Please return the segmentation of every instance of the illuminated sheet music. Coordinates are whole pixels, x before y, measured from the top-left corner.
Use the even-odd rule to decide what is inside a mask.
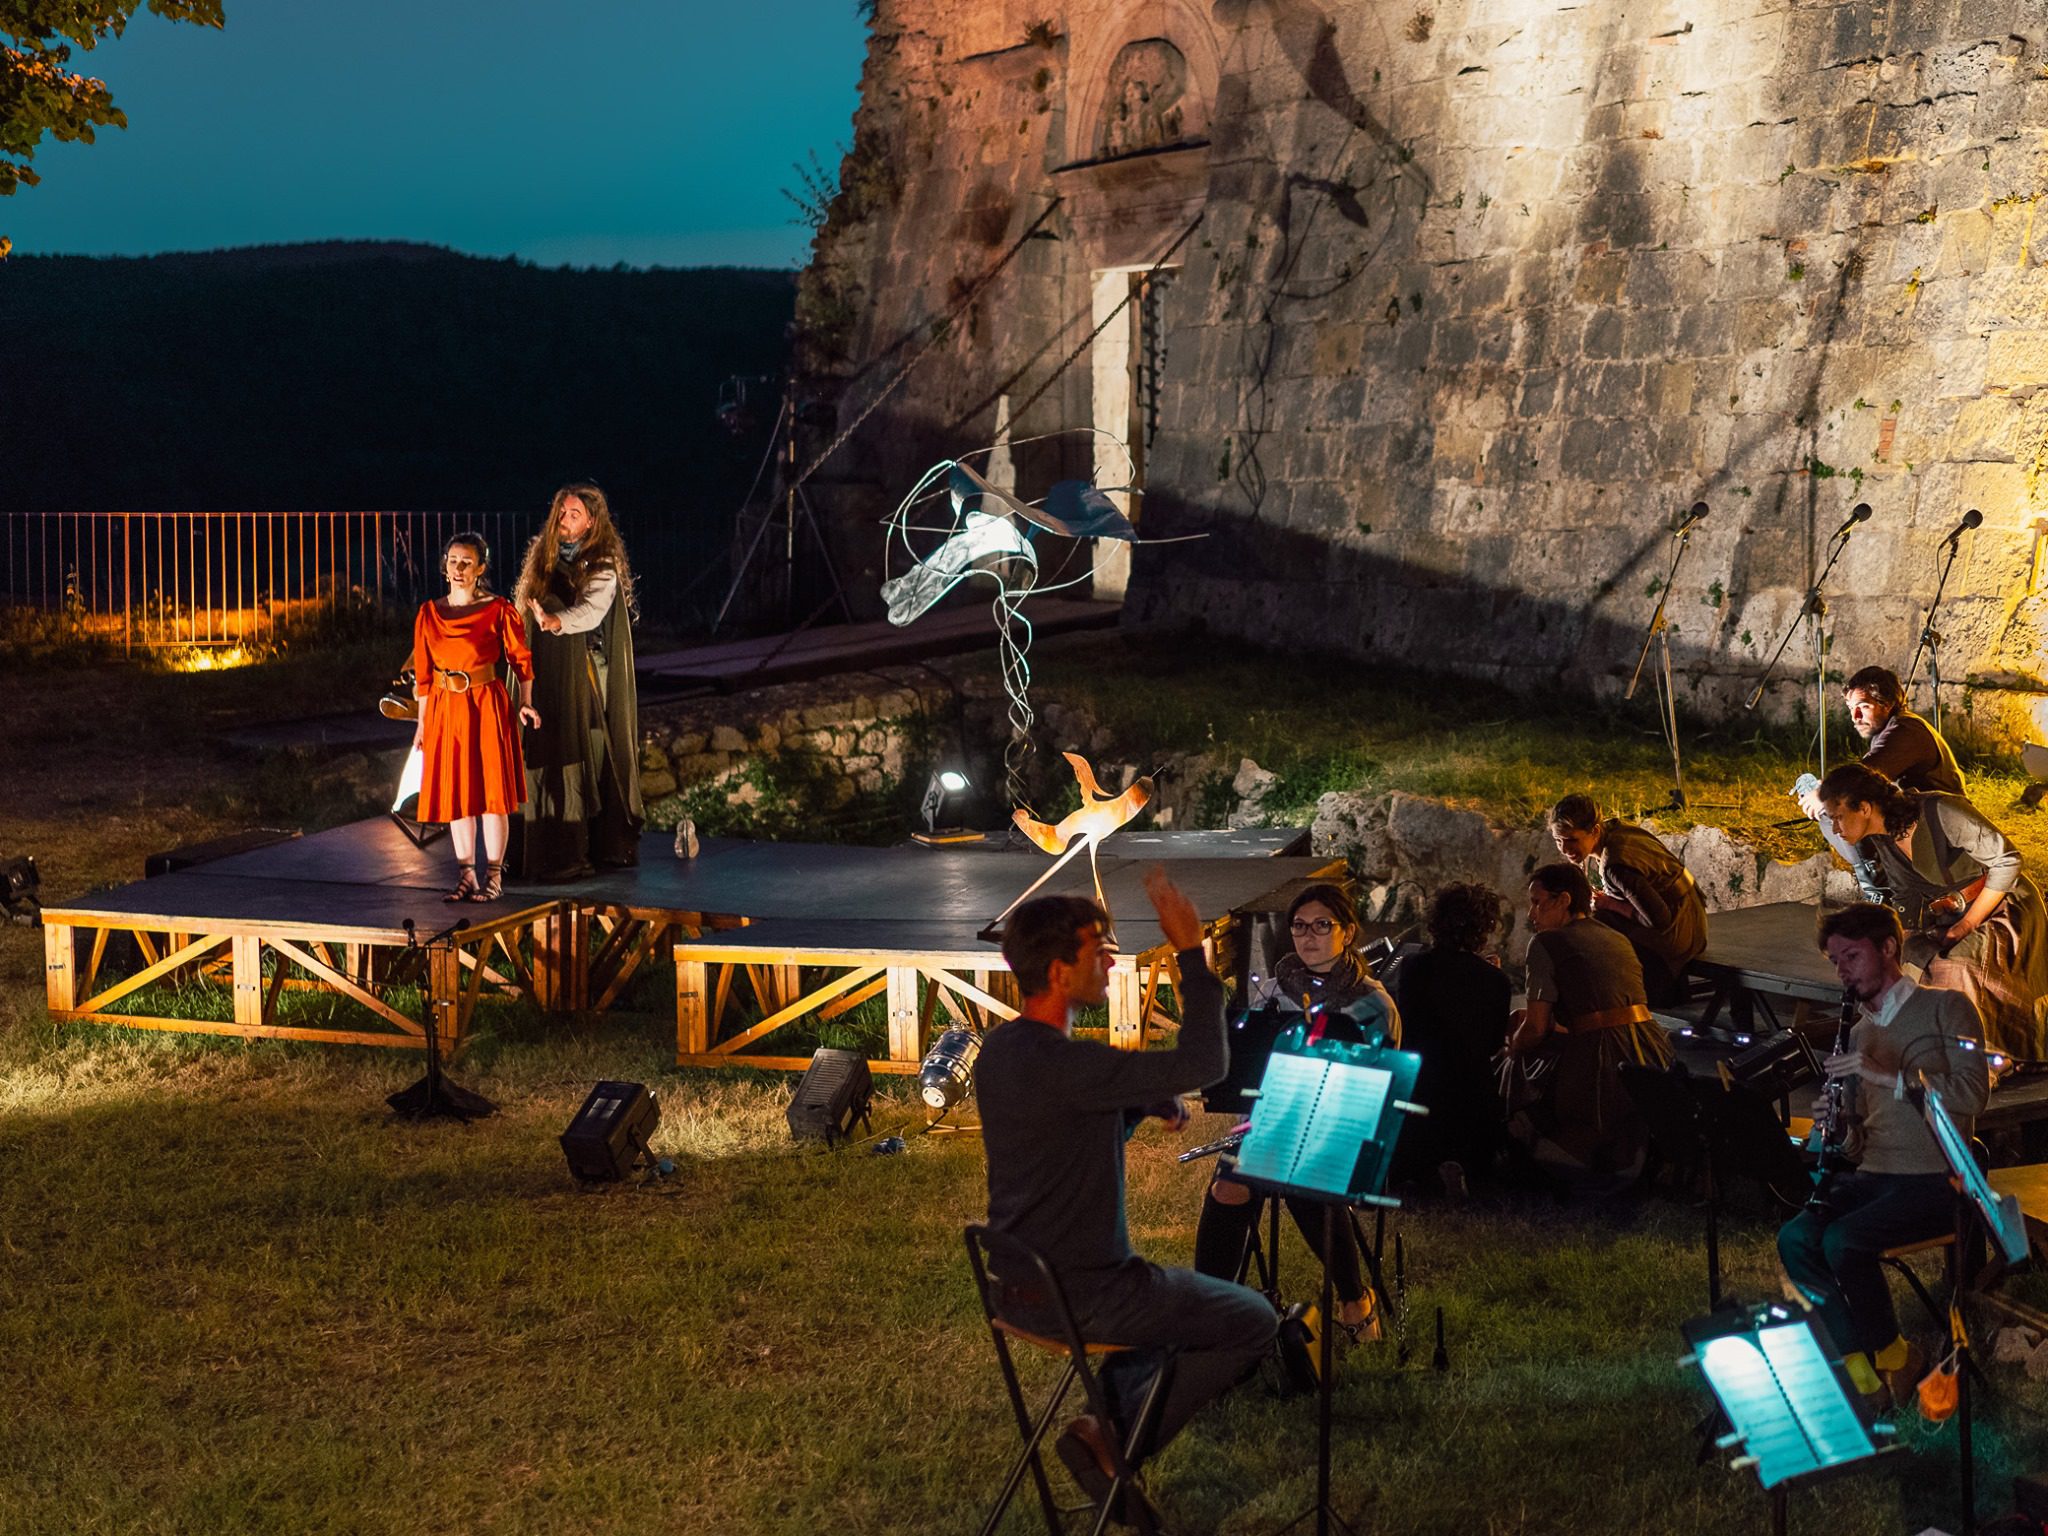
[[[1765,1489],[1844,1463],[1872,1456],[1878,1451],[1810,1328],[1798,1322],[1759,1330],[1755,1335],[1728,1335],[1707,1342],[1700,1359],[1747,1455],[1757,1458],[1757,1474]]]
[[[1340,1196],[1362,1192],[1351,1188],[1362,1148],[1379,1133],[1393,1078],[1388,1071],[1309,1056],[1274,1053],[1253,1107],[1250,1129],[1239,1152],[1237,1171],[1252,1177]]]

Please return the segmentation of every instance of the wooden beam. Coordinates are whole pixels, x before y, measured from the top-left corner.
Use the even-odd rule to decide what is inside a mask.
[[[708,967],[704,962],[678,961],[677,966],[677,1043],[679,1064],[692,1056],[700,1056],[708,1052],[711,1036],[710,1027],[711,1017],[707,1004]]]
[[[892,966],[887,968],[888,988],[888,1047],[890,1060],[902,1062],[920,1062],[922,1054],[919,1043],[918,970],[913,966]]]
[[[421,1048],[424,1038],[383,1032],[332,1030],[270,1024],[251,1026],[227,1022],[113,1014],[74,1015],[66,1022],[134,1028],[162,1032],[210,1034],[249,1038],[277,1038],[314,1043]]]
[[[737,1066],[799,1073],[812,1065],[808,1057],[762,1056],[751,1055],[735,1057],[720,1051],[705,1053],[684,1053],[679,1055],[677,1064],[683,1066],[726,1068]],[[921,1060],[902,1061],[869,1058],[869,1066],[874,1073],[914,1074],[920,1069]]]
[[[593,1006],[595,1011],[604,1011],[614,1002],[641,966],[667,937],[667,925],[659,922],[649,922],[644,924],[637,942],[633,943],[623,958],[617,971]]]
[[[78,1006],[75,1012],[85,1014],[97,1013],[108,1003],[127,995],[167,972],[178,968],[227,941],[222,937],[201,936],[182,947],[168,953],[147,967]]]
[[[877,968],[864,967],[849,971],[802,996],[737,1035],[717,1043],[713,1051],[729,1054],[810,1012],[817,1006],[854,988],[874,975]]]
[[[74,930],[70,925],[45,923],[43,931],[45,954],[46,986],[46,1007],[53,1016],[67,1014],[74,1010],[78,984]]]
[[[91,953],[84,980],[84,988],[89,992],[95,984],[110,936],[110,930],[103,928],[94,931]]]
[[[1109,1043],[1117,1048],[1131,1050],[1142,1049],[1144,1041],[1144,1019],[1139,1007],[1142,988],[1141,976],[1135,966],[1126,967],[1120,964],[1110,974],[1108,979]]]
[[[945,988],[958,994],[1003,1019],[1018,1018],[1019,1010],[997,997],[983,985],[968,982],[948,971],[936,968],[920,966],[922,973]]]
[[[349,979],[290,942],[281,938],[272,938],[271,943],[273,948],[337,990],[367,1007],[408,1034],[423,1037],[425,1031],[420,1023],[409,1018]]]
[[[235,1022],[242,1025],[259,1026],[266,1023],[263,1000],[262,941],[254,936],[238,936],[230,939],[231,967],[231,981]]]
[[[820,1021],[830,1020],[871,999],[885,990],[887,985],[887,977],[877,977],[851,993],[842,997],[819,1010],[817,1016]]]

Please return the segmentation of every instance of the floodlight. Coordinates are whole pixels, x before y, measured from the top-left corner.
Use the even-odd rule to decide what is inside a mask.
[[[971,781],[965,773],[956,768],[941,767],[933,769],[919,807],[925,835],[938,835],[941,814],[949,801],[971,790]]]
[[[966,1097],[971,1087],[972,1068],[981,1045],[981,1037],[965,1026],[956,1026],[941,1033],[925,1056],[919,1072],[920,1095],[927,1106],[941,1116]]]
[[[647,1146],[660,1117],[656,1097],[641,1083],[603,1080],[596,1084],[569,1125],[558,1138],[574,1177],[587,1182],[615,1182],[627,1178],[642,1161],[653,1162]]]
[[[872,1077],[867,1059],[858,1052],[822,1047],[816,1050],[785,1111],[792,1135],[796,1140],[817,1139],[829,1146],[850,1138],[856,1120],[871,1125]]]

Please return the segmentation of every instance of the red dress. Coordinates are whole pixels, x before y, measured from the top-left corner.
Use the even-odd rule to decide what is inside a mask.
[[[496,668],[501,661],[522,680],[531,681],[534,669],[522,622],[510,601],[492,597],[455,609],[437,601],[423,605],[416,620],[413,662],[417,691],[421,691],[423,770],[416,814],[420,822],[443,823],[482,814],[510,815],[524,802],[525,775],[516,717],[503,680],[474,680],[468,689],[435,685],[436,673],[475,672]]]

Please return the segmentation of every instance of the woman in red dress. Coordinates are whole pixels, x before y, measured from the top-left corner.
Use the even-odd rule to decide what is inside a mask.
[[[488,567],[488,547],[480,535],[466,532],[453,535],[443,550],[448,597],[422,605],[416,620],[413,664],[420,719],[416,739],[424,762],[416,817],[423,823],[447,823],[461,872],[447,900],[489,901],[500,896],[509,820],[524,799],[524,766],[505,672],[529,683],[534,672],[522,622],[510,602],[489,592],[482,579]],[[474,866],[477,822],[481,821],[487,873],[479,883]],[[540,715],[529,705],[518,708],[518,720],[538,728]]]

